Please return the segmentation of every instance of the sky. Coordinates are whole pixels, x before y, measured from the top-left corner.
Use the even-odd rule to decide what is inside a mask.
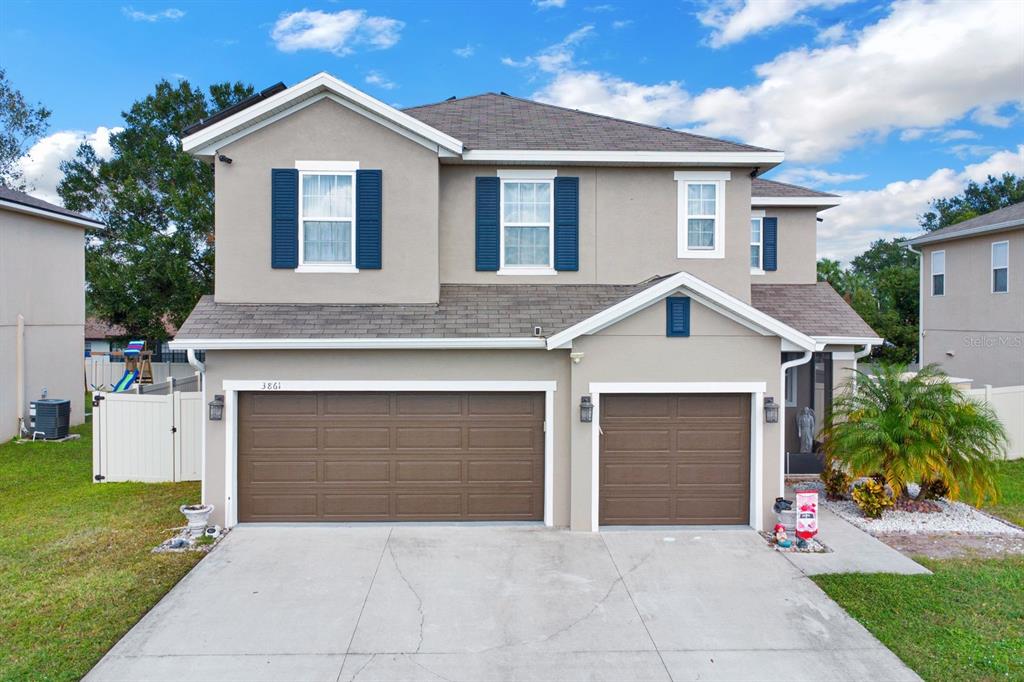
[[[499,2],[316,2],[31,2],[1,0],[0,5],[0,65],[29,101],[42,103],[53,111],[49,134],[34,145],[22,165],[38,196],[55,202],[60,163],[85,139],[107,156],[109,135],[123,124],[121,113],[162,79],[186,79],[201,86],[239,80],[260,89],[281,81],[289,86],[324,70],[392,105],[403,107],[494,91],[781,150],[787,161],[764,176],[840,194],[844,203],[820,214],[818,256],[849,260],[876,239],[918,233],[917,219],[933,198],[959,193],[967,182],[1010,171],[1024,176],[1024,0],[987,0],[860,2],[853,0],[750,0],[650,2],[639,0],[507,0]]]

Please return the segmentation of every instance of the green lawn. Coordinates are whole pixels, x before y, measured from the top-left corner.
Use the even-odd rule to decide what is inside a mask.
[[[917,560],[935,572],[933,576],[906,576],[875,574],[820,575],[814,579],[828,594],[926,680],[1024,680],[1024,557],[1017,555],[999,559]],[[1024,460],[1000,465],[1001,502],[986,509],[1018,524],[1024,524]]]
[[[0,444],[0,610],[0,679],[73,680],[82,677],[101,656],[199,560],[200,554],[152,555],[150,550],[184,522],[177,509],[180,504],[199,501],[199,482],[175,484],[91,483],[91,426],[73,428],[83,439],[65,443]]]

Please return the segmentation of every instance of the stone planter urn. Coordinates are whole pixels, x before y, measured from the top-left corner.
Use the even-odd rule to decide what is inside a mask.
[[[209,517],[214,509],[214,505],[183,505],[179,508],[181,512],[187,519],[187,529],[190,537],[197,538],[203,535],[206,529]]]

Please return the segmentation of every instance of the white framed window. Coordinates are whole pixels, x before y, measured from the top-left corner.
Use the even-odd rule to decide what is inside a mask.
[[[991,249],[992,283],[992,293],[1008,293],[1009,241],[992,242]]]
[[[674,175],[678,188],[677,257],[682,258],[724,258],[725,184],[732,176],[729,171],[719,172],[676,171]]]
[[[553,265],[554,241],[554,185],[555,171],[513,170],[503,170],[498,173],[500,180],[500,244],[501,264],[498,275],[556,275]]]
[[[355,265],[356,248],[355,241],[356,208],[355,191],[357,162],[303,162],[296,162],[299,174],[299,272],[321,272],[336,273],[357,272]]]
[[[752,274],[764,274],[763,265],[763,219],[765,215],[765,211],[756,211],[751,213],[750,260],[750,268]]]
[[[932,285],[931,290],[932,296],[944,296],[945,290],[945,250],[933,251],[931,255],[931,281]]]
[[[797,401],[798,367],[791,367],[786,370],[785,395],[785,407],[796,407]]]

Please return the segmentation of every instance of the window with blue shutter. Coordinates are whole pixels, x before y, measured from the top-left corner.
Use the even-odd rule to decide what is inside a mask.
[[[578,271],[579,267],[579,177],[555,177],[554,182],[554,269],[560,271]]]
[[[688,337],[690,334],[690,298],[685,296],[673,296],[666,298],[666,308],[667,328],[666,335],[670,337]]]
[[[297,169],[272,169],[271,190],[271,252],[272,268],[286,268],[293,269],[298,266],[298,185],[299,173]]]
[[[382,265],[382,170],[361,169],[356,171],[356,268],[361,269],[381,269]]]
[[[476,271],[498,271],[500,262],[499,211],[500,180],[497,176],[482,176],[476,178]]]
[[[778,219],[775,217],[766,217],[762,219],[763,233],[763,269],[766,271],[777,271],[777,257]]]

